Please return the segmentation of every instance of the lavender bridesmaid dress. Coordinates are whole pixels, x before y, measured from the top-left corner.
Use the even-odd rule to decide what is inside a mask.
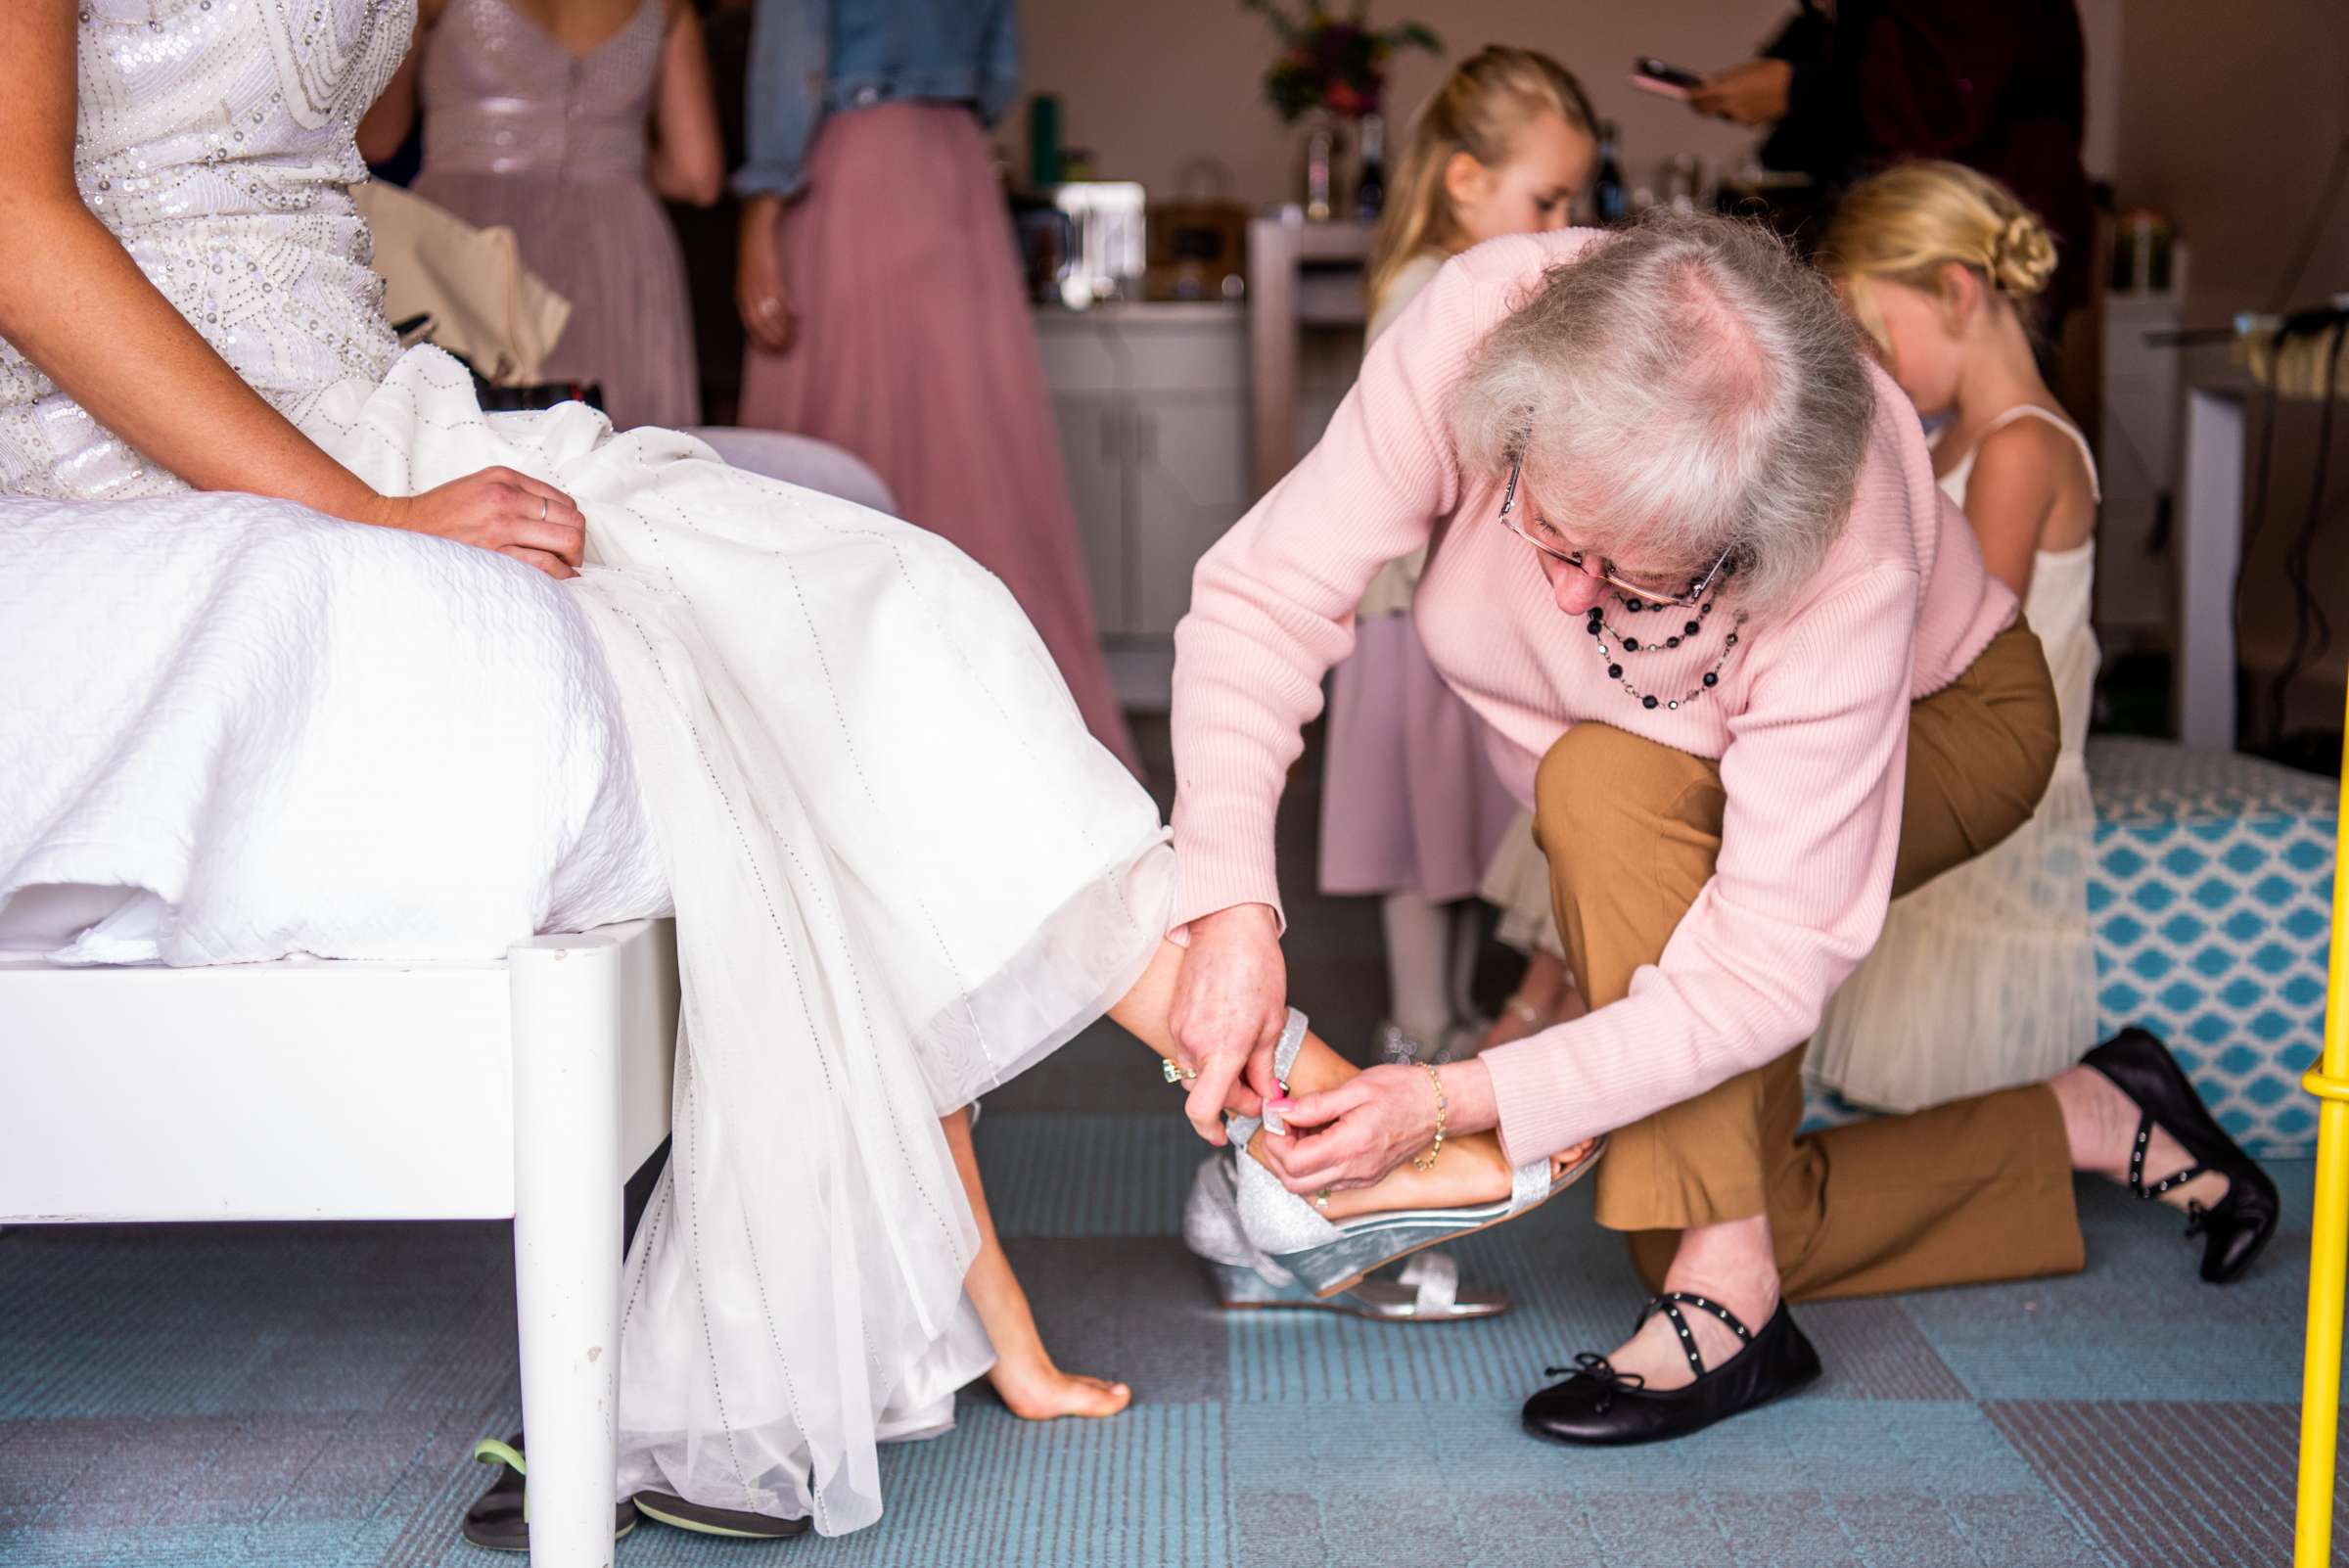
[[[620,30],[587,54],[576,57],[533,19],[502,0],[452,0],[426,43],[419,82],[424,117],[424,163],[414,189],[476,225],[507,225],[515,231],[525,262],[573,304],[573,314],[544,371],[547,380],[598,383],[614,426],[686,428],[700,423],[697,373],[681,254],[672,226],[647,179],[648,130],[666,34],[666,0],[647,0]]]

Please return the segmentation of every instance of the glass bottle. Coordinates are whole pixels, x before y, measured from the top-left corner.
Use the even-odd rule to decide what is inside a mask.
[[[1385,196],[1384,140],[1383,116],[1373,113],[1364,115],[1360,121],[1360,161],[1354,204],[1356,217],[1364,222],[1375,222],[1382,212]]]
[[[1598,127],[1598,162],[1592,185],[1592,195],[1595,220],[1601,227],[1621,223],[1628,214],[1628,199],[1618,147],[1619,133],[1614,121],[1602,121]]]

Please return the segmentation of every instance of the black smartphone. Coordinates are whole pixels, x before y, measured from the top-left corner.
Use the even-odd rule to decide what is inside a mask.
[[[1670,97],[1684,98],[1705,79],[1701,73],[1672,65],[1656,57],[1638,57],[1635,62],[1633,79],[1635,86]]]

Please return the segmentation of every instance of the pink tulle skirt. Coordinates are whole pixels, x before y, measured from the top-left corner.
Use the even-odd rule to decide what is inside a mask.
[[[794,346],[780,356],[753,346],[746,356],[740,417],[743,424],[808,435],[844,447],[869,463],[893,490],[904,518],[946,538],[1003,581],[1041,636],[1093,734],[1133,768],[1136,757],[1100,649],[1040,361],[1004,206],[979,120],[964,107],[902,102],[833,115],[817,130],[805,194],[784,209],[782,254],[797,325]]]
[[[1472,897],[1519,807],[1501,784],[1486,751],[1482,722],[1432,668],[1406,613],[1368,616],[1358,622],[1356,650],[1335,669],[1329,708],[1322,801],[1321,890],[1329,895],[1365,895],[1414,891],[1439,903]]]

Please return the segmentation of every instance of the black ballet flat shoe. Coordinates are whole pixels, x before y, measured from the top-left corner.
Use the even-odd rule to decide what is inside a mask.
[[[1752,1332],[1728,1310],[1701,1296],[1675,1291],[1653,1298],[1640,1313],[1639,1323],[1660,1310],[1677,1330],[1696,1380],[1674,1390],[1647,1390],[1639,1373],[1619,1373],[1603,1356],[1584,1352],[1566,1380],[1533,1395],[1523,1408],[1523,1425],[1534,1436],[1577,1446],[1625,1446],[1677,1439],[1793,1393],[1819,1376],[1822,1367],[1814,1346],[1793,1322],[1783,1300],[1759,1332]],[[1707,1369],[1680,1308],[1682,1303],[1710,1313],[1727,1325],[1742,1343],[1740,1352],[1718,1367]]]
[[[2132,1149],[2128,1177],[2129,1190],[2142,1199],[2155,1200],[2206,1172],[2226,1176],[2229,1189],[2216,1205],[2189,1204],[2187,1234],[2205,1237],[2200,1276],[2219,1285],[2240,1277],[2274,1234],[2280,1217],[2278,1189],[2263,1170],[2221,1129],[2163,1042],[2142,1029],[2131,1028],[2089,1052],[2082,1064],[2101,1073],[2138,1106],[2141,1115]],[[2157,1125],[2175,1137],[2194,1163],[2148,1185],[2142,1177],[2149,1136]]]

